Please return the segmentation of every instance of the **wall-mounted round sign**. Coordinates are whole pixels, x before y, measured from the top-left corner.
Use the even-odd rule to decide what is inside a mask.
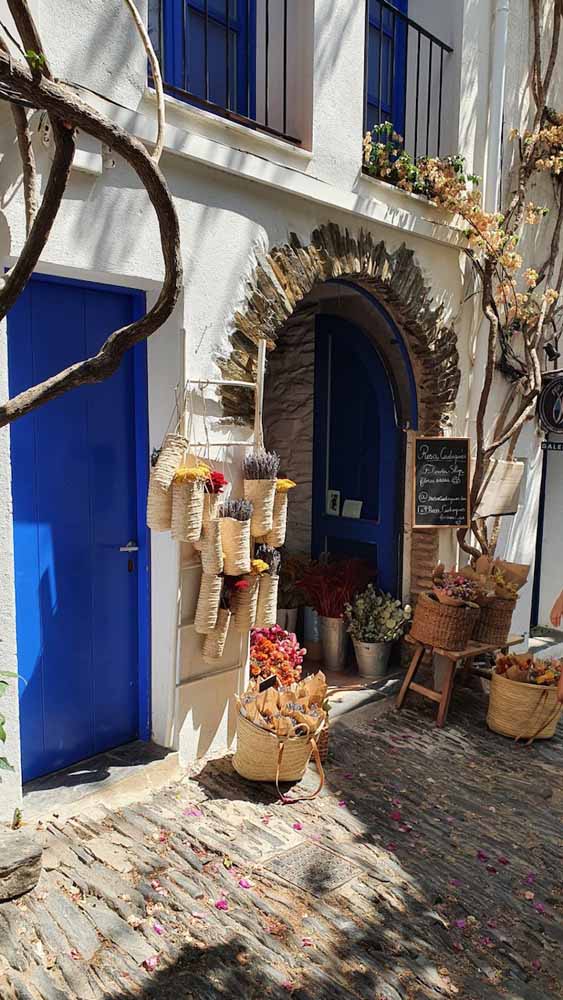
[[[546,431],[559,434],[563,433],[563,375],[559,375],[546,381],[539,396],[538,405],[538,413],[541,424]]]

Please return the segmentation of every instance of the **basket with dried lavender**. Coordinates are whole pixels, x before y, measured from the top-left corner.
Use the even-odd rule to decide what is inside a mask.
[[[251,523],[251,533],[254,538],[264,537],[273,528],[273,515],[276,490],[276,479],[279,468],[280,458],[275,452],[268,452],[263,449],[259,449],[246,457],[243,464],[244,484],[244,497],[253,503],[253,509]]]
[[[224,572],[230,576],[237,576],[249,573],[251,568],[250,543],[250,524],[252,513],[252,503],[244,499],[226,500],[219,511],[221,530],[221,538],[224,557]]]

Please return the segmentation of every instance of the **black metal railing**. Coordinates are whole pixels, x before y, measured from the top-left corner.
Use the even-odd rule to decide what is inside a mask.
[[[300,144],[301,139],[292,133],[291,57],[292,17],[287,0],[156,0],[149,0],[149,22],[151,37],[159,58],[166,91],[177,98],[254,129]]]
[[[444,74],[447,67],[447,59],[453,49],[386,0],[366,0],[365,68],[364,89],[364,131],[386,121],[392,122],[396,132],[402,136],[405,149],[416,159],[420,155],[438,156],[442,155]]]

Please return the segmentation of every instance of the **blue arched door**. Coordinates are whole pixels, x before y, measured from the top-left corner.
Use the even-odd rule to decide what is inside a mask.
[[[376,572],[379,586],[394,593],[398,592],[398,570],[400,559],[400,525],[402,521],[402,502],[400,484],[400,470],[402,462],[402,438],[391,382],[377,350],[359,326],[335,316],[320,315],[316,322],[315,365],[315,404],[312,547],[314,557],[326,551],[335,557],[359,557],[369,559]]]

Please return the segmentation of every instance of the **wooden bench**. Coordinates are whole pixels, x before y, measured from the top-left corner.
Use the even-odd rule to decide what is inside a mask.
[[[523,636],[517,635],[511,635],[502,647],[478,642],[469,642],[466,648],[459,650],[448,650],[419,642],[407,635],[405,639],[416,647],[396,702],[397,711],[401,709],[409,691],[414,691],[422,696],[439,704],[438,713],[436,723],[437,727],[443,727],[447,717],[454,684],[454,679],[457,665],[462,666],[469,672],[476,657],[486,653],[495,653],[523,642]],[[415,677],[425,651],[444,657],[447,662],[447,674],[440,693],[415,682]]]

